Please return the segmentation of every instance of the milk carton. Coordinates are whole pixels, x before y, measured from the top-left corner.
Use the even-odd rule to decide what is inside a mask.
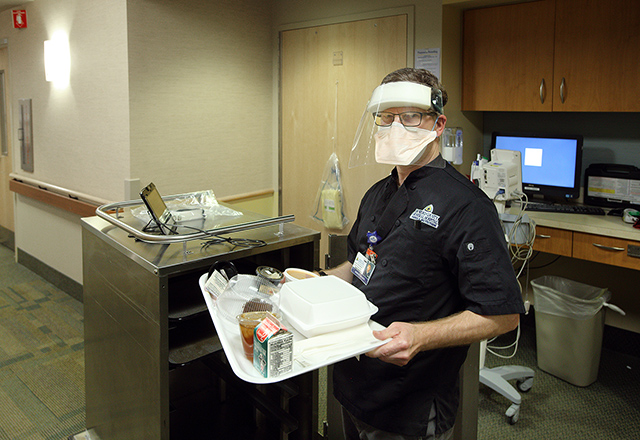
[[[254,366],[264,378],[273,378],[291,372],[293,365],[293,334],[286,329],[281,324],[273,315],[269,314],[254,330],[254,347],[253,362]]]

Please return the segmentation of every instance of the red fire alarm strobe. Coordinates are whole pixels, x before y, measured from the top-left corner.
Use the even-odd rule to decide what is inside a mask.
[[[13,27],[16,28],[27,28],[27,17],[26,10],[12,10],[13,22]]]

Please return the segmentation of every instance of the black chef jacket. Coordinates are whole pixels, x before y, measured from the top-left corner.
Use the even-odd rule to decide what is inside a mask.
[[[377,265],[367,286],[355,277],[353,282],[379,310],[372,319],[386,327],[394,321],[417,322],[439,319],[466,310],[482,315],[524,314],[524,307],[495,206],[485,194],[439,156],[434,162],[411,173],[398,189],[396,171],[370,188],[362,199],[357,218],[349,235],[349,261],[353,262],[357,252],[365,254],[367,247],[367,232],[376,231],[383,239],[372,247],[377,256]],[[343,406],[357,418],[379,429],[406,435],[425,435],[430,410],[433,404],[436,410],[436,433],[440,434],[453,426],[459,400],[458,375],[469,346],[464,346],[420,352],[407,365],[402,367],[364,356],[348,359],[334,366],[334,394]]]

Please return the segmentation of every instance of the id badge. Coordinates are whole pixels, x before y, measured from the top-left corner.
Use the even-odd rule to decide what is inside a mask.
[[[368,285],[368,283],[371,278],[372,274],[375,269],[375,264],[361,253],[359,251],[352,266],[351,271],[358,279],[366,285]]]

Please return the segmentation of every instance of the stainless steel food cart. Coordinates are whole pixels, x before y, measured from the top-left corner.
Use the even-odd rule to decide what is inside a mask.
[[[287,217],[271,219],[249,213],[205,234],[195,233],[182,236],[146,237],[123,205],[100,207],[97,216],[82,219],[85,334],[86,426],[102,440],[121,439],[175,439],[206,434],[208,438],[273,438],[308,439],[321,438],[327,378],[317,371],[274,385],[254,385],[238,380],[227,365],[198,285],[198,279],[216,261],[233,261],[241,272],[249,273],[258,266],[266,265],[282,269],[293,266],[308,269],[318,268],[320,233],[296,225]],[[239,239],[260,240],[265,244],[258,247],[239,246],[232,240],[203,245],[214,235]]]

